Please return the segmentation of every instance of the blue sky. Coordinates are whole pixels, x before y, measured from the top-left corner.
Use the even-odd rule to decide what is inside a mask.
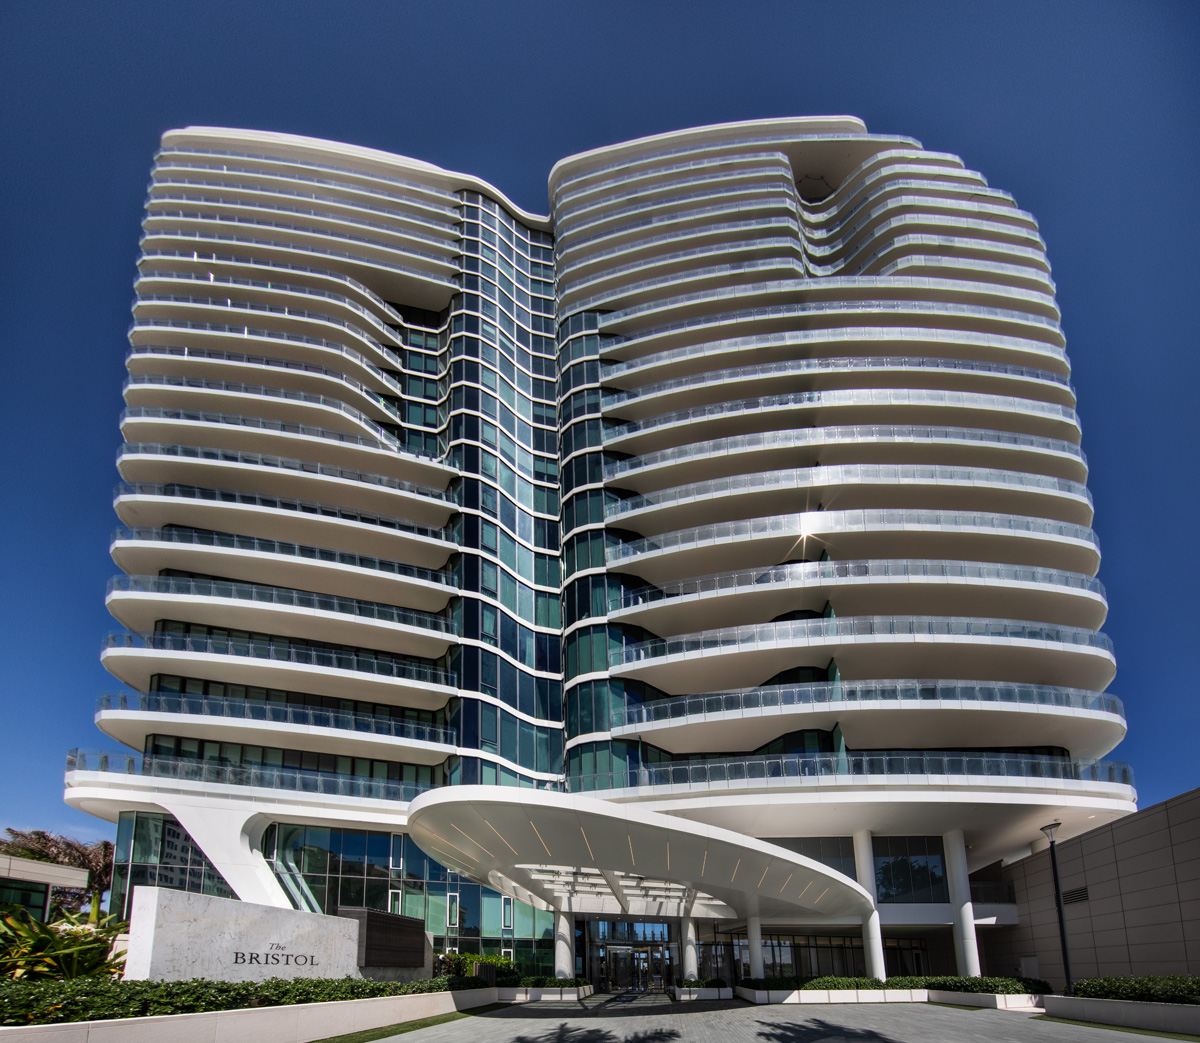
[[[0,768],[0,824],[100,836],[107,828],[61,804],[62,757],[70,746],[114,748],[90,723],[96,696],[120,688],[98,665],[100,637],[114,626],[103,608],[104,583],[115,570],[107,556],[121,380],[141,207],[152,154],[164,129],[191,124],[239,126],[320,136],[388,150],[484,176],[525,207],[545,212],[545,175],[563,155],[639,135],[705,123],[770,116],[850,113],[876,131],[913,135],[931,149],[955,152],[1038,217],[1054,269],[1079,399],[1111,608],[1108,625],[1121,667],[1112,690],[1125,700],[1131,736],[1113,755],[1133,763],[1143,807],[1200,784],[1195,748],[1200,717],[1195,671],[1200,560],[1195,551],[1200,370],[1195,322],[1200,152],[1200,5],[1187,2],[789,2],[407,2],[403,0],[6,1],[0,8],[0,337],[5,377],[0,688],[5,702]]]

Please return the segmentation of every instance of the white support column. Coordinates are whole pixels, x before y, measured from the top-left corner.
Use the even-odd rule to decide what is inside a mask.
[[[557,978],[575,978],[575,959],[574,946],[575,940],[574,917],[571,911],[555,910],[554,973]]]
[[[750,966],[749,977],[759,979],[765,977],[763,959],[762,946],[761,918],[757,916],[747,917],[747,936]]]
[[[209,800],[202,803],[160,796],[156,801],[181,824],[242,901],[288,909],[294,908],[279,881],[260,853],[252,848],[250,840],[251,832],[261,832],[261,828],[252,831],[252,820],[257,817],[255,811],[242,803],[222,805]]]
[[[863,916],[862,933],[867,976],[886,981],[886,975],[880,921],[877,905],[872,834],[867,829],[854,833],[853,840],[856,873],[859,884],[871,895],[872,907],[870,914]]]
[[[681,917],[681,942],[683,971],[682,976],[686,979],[693,979],[698,978],[698,950],[696,925],[693,917]]]
[[[954,918],[953,936],[958,974],[962,976],[979,976],[981,972],[973,909],[970,893],[969,872],[963,830],[952,830],[943,835],[946,875]]]

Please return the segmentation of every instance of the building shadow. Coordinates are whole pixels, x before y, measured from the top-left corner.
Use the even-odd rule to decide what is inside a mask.
[[[813,1043],[835,1039],[840,1043],[904,1043],[895,1037],[870,1029],[861,1029],[833,1023],[821,1018],[810,1017],[803,1023],[758,1022],[757,1038],[772,1043]]]
[[[541,1033],[530,1035],[525,1034],[513,1037],[512,1043],[668,1043],[679,1038],[681,1034],[675,1029],[653,1029],[622,1036],[608,1029],[597,1026],[572,1026],[562,1022],[553,1028]]]

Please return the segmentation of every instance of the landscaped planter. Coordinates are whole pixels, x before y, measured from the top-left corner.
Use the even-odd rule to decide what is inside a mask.
[[[1039,1007],[1043,1006],[1043,997],[1035,994],[1016,994],[970,993],[935,990],[928,990],[928,1002],[962,1006],[1001,1009]]]
[[[700,1000],[721,1000],[732,999],[733,991],[730,987],[716,988],[687,988],[673,987],[672,991],[675,999],[684,1002]]]
[[[1052,1017],[1146,1030],[1200,1035],[1200,1005],[1104,999],[1047,995],[1044,999],[1045,1014]]]
[[[735,991],[739,997],[756,1004],[782,1003],[791,1004],[825,1004],[907,1002],[926,1002],[927,990],[772,990],[768,991],[754,990],[738,987]]]
[[[497,989],[487,988],[352,1000],[161,1016],[23,1026],[0,1027],[0,1043],[163,1043],[164,1039],[176,1043],[261,1043],[268,1040],[286,1040],[290,1043],[306,1043],[348,1033],[392,1025],[485,1005],[497,1001]]]
[[[589,985],[582,987],[571,987],[565,988],[543,987],[524,988],[514,987],[497,987],[497,1002],[511,1002],[515,1003],[568,1000],[577,1001],[593,994],[594,988]]]

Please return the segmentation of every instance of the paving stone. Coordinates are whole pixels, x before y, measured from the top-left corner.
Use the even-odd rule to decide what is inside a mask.
[[[390,1038],[380,1043],[665,1043],[931,1043],[1115,1043],[1112,1030],[1041,1021],[1031,1012],[959,1008],[926,1004],[791,1005],[756,1006],[740,1001],[677,1003],[666,996],[596,995],[579,1002],[549,1002],[518,1005]],[[1122,1032],[1120,1043],[1150,1042],[1160,1037]]]

